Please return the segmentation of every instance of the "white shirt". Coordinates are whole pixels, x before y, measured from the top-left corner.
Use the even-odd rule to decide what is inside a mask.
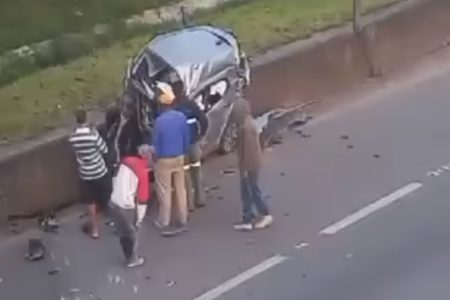
[[[138,178],[132,170],[128,166],[121,164],[118,171],[116,176],[113,179],[113,191],[111,197],[111,201],[115,204],[121,208],[126,209],[136,209],[136,196],[138,184]]]

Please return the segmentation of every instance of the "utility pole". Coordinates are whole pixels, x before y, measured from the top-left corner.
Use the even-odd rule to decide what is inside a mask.
[[[353,26],[354,32],[355,34],[359,34],[362,27],[361,24],[362,5],[362,0],[353,0]]]
[[[363,26],[362,21],[362,0],[353,0],[353,28],[354,34],[361,44],[363,54],[365,57],[369,65],[369,77],[373,78],[374,77],[381,76],[381,72],[376,68],[372,51],[370,37],[367,36],[367,26]]]
[[[181,6],[180,9],[181,19],[183,27],[187,27],[188,23],[186,13],[186,8],[183,6]]]

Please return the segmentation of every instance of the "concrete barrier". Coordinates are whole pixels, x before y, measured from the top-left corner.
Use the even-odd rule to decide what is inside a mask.
[[[394,8],[365,18],[370,24],[366,28],[363,39],[354,36],[350,25],[316,34],[311,39],[294,43],[270,52],[253,60],[253,82],[248,94],[258,114],[278,106],[296,104],[317,98],[326,99],[327,95],[348,89],[367,78],[370,74],[371,64],[381,71],[386,72],[412,62],[420,57],[441,47],[450,40],[450,1],[444,0],[429,1],[417,0],[408,0],[404,7]],[[0,221],[11,215],[26,215],[60,206],[78,199],[78,180],[73,156],[66,141],[65,134],[59,134],[57,138],[11,155],[0,157]]]
[[[364,28],[362,35],[355,37],[351,25],[329,30],[315,35],[308,40],[296,42],[282,47],[258,58],[254,62],[252,85],[248,91],[248,96],[253,102],[256,109],[255,113],[260,113],[272,108],[276,105],[291,105],[301,102],[318,99],[326,100],[326,96],[349,89],[356,84],[366,79],[374,73],[382,74],[411,63],[423,56],[432,52],[449,43],[450,39],[450,1],[444,0],[429,1],[419,0],[409,0],[386,10],[363,18]]]

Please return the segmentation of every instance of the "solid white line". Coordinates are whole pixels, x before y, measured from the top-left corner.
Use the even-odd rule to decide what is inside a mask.
[[[195,300],[211,300],[216,299],[225,293],[254,277],[283,262],[289,258],[281,255],[276,255],[272,257],[251,268],[235,277],[227,281],[215,288],[194,299]]]
[[[395,202],[421,188],[423,184],[417,182],[413,182],[386,196],[358,211],[353,214],[348,216],[334,224],[324,229],[319,233],[322,235],[333,235],[344,229],[349,226],[359,221],[373,213]]]

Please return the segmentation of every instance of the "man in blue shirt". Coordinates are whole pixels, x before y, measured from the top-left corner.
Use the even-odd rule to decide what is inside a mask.
[[[186,226],[188,215],[185,180],[184,167],[184,156],[187,152],[190,145],[190,141],[189,128],[186,117],[183,113],[177,111],[172,108],[175,98],[172,88],[167,83],[157,82],[157,98],[161,106],[162,111],[156,119],[153,130],[152,143],[155,150],[156,161],[155,170],[155,174],[156,184],[159,202],[159,215],[155,223],[162,231],[162,236],[172,236],[186,231]],[[179,218],[171,227],[171,221],[172,209],[171,205],[172,187],[175,191]]]

